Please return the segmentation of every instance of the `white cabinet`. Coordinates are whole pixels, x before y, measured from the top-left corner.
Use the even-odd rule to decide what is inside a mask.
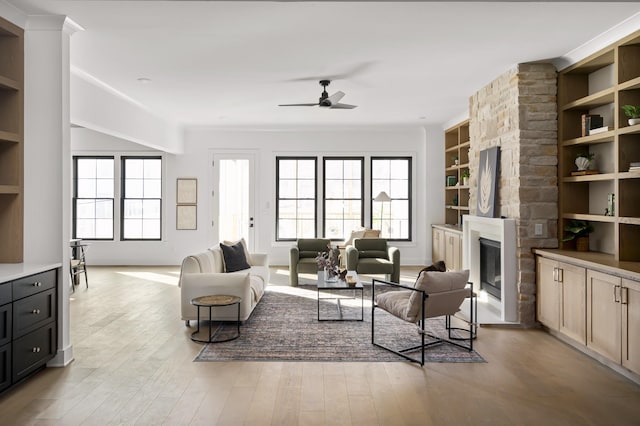
[[[432,262],[444,261],[449,270],[462,270],[462,236],[461,231],[433,226],[432,229]]]

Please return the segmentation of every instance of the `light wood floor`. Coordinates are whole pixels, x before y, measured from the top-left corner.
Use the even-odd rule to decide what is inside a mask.
[[[430,363],[423,368],[403,362],[383,363],[223,362],[196,363],[192,361],[202,346],[189,340],[189,330],[179,318],[179,290],[176,285],[179,271],[177,267],[93,267],[89,269],[90,288],[79,287],[71,301],[71,330],[75,361],[65,368],[48,368],[15,389],[0,396],[0,424],[103,425],[109,424],[228,425],[442,425],[557,425],[585,424],[602,425],[640,424],[640,387],[540,330],[480,328],[476,347],[487,363],[463,364]],[[407,269],[405,277],[411,282],[415,276],[415,271]],[[273,269],[271,273],[281,275],[286,272]]]

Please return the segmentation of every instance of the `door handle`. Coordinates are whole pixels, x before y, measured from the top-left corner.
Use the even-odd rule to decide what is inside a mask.
[[[629,288],[627,287],[622,287],[621,290],[621,303],[624,304],[628,304],[628,294]]]
[[[618,294],[618,289],[621,287],[617,285],[616,284],[613,288],[614,298],[614,302],[616,303],[620,303],[620,300]]]

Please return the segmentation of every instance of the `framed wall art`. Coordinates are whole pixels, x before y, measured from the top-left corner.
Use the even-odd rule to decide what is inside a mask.
[[[477,202],[477,216],[490,217],[495,217],[499,214],[497,206],[498,197],[497,194],[498,190],[500,150],[498,146],[480,151],[478,183]]]
[[[197,230],[197,205],[176,205],[176,230]]]
[[[176,202],[178,205],[185,204],[197,204],[197,179],[193,178],[177,178],[177,187]]]

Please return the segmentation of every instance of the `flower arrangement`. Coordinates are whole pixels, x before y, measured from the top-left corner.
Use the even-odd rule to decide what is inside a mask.
[[[319,269],[324,269],[328,274],[330,278],[338,276],[340,272],[339,269],[339,258],[338,260],[339,248],[333,248],[330,243],[327,246],[327,251],[319,252],[315,259]]]

